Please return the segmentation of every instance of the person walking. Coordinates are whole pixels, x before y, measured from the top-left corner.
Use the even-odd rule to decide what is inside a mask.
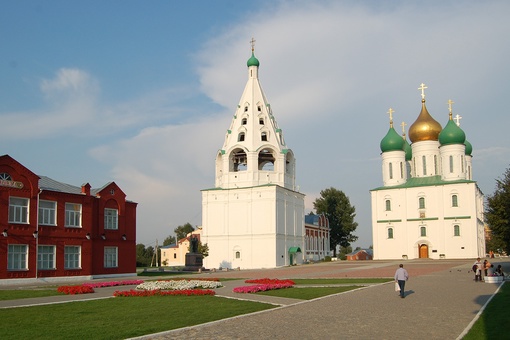
[[[407,270],[403,268],[403,264],[400,264],[398,269],[396,270],[395,277],[394,277],[400,288],[400,296],[401,298],[405,298],[405,293],[404,288],[405,290],[405,284],[409,277]]]
[[[481,283],[482,279],[482,275],[483,265],[480,258],[477,258],[477,259],[473,265],[473,267],[472,268],[475,274],[475,282],[480,281]]]

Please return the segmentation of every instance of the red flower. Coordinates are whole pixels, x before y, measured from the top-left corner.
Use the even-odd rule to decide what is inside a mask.
[[[78,285],[74,286],[60,286],[57,288],[57,292],[70,295],[81,294],[94,293],[94,289],[92,287],[83,285]]]

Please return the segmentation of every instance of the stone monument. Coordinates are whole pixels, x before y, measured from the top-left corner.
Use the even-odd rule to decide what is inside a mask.
[[[203,254],[199,253],[198,248],[199,240],[195,235],[191,235],[189,240],[190,242],[189,252],[185,256],[185,266],[184,270],[189,271],[198,271],[202,269],[203,265]]]

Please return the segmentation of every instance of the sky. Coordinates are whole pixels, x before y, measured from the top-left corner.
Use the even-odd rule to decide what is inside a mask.
[[[462,116],[460,124],[473,148],[473,176],[485,196],[494,193],[496,181],[510,165],[510,146],[508,105],[510,40],[509,1],[233,1],[139,1],[125,0],[95,1],[2,1],[0,15],[0,156],[7,153],[36,174],[77,186],[89,182],[94,189],[114,180],[127,195],[127,199],[137,202],[137,243],[153,246],[173,234],[176,227],[188,223],[201,226],[201,190],[214,187],[215,155],[220,148],[248,78],[246,62],[251,55],[250,39],[255,38],[255,54],[260,62],[259,79],[287,143],[297,158],[296,183],[305,196],[305,214],[313,210],[313,202],[324,189],[331,187],[344,191],[356,211],[358,241],[352,246],[368,247],[372,244],[370,190],[382,185],[380,142],[389,129],[388,108],[393,108],[396,131],[403,120],[409,129],[421,110],[420,83],[426,83],[427,110],[444,128],[448,119],[448,99],[453,100],[453,114]]]

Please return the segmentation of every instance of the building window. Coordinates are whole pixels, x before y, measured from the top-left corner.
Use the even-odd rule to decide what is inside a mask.
[[[393,179],[393,174],[392,163],[389,163],[389,179]]]
[[[10,175],[11,174],[5,173],[0,173],[0,180],[12,181],[12,179]]]
[[[449,169],[450,173],[453,173],[454,164],[453,163],[453,157],[451,154],[449,157]]]
[[[257,108],[258,112],[261,112],[261,107],[260,104]]]
[[[264,125],[264,119],[263,118],[259,118],[259,125]]]
[[[23,198],[9,197],[9,222],[12,223],[24,223],[24,224],[28,223],[28,214],[29,208],[28,210],[29,201],[27,198]]]
[[[38,218],[39,224],[44,225],[56,225],[56,202],[52,201],[45,201],[41,200],[39,203],[39,214]]]
[[[241,124],[242,125],[246,125],[247,123],[247,118],[243,118]]]
[[[27,257],[28,251],[28,245],[8,245],[8,252],[7,269],[12,271],[19,270],[28,270],[27,262],[28,256]]]
[[[48,270],[55,269],[55,246],[41,245],[38,246],[37,263],[37,268],[40,270]]]
[[[385,210],[387,211],[391,211],[391,202],[390,200],[386,200],[385,203]]]
[[[81,267],[81,247],[79,246],[65,246],[64,249],[64,268],[67,269],[80,269]]]
[[[236,251],[235,256],[236,259],[240,259],[240,252],[238,251]]]
[[[118,267],[118,248],[116,247],[104,247],[104,267],[107,268],[114,268]]]
[[[81,204],[67,203],[65,205],[65,227],[81,227],[81,208],[82,208]]]
[[[177,257],[177,254],[176,253],[172,254],[174,255],[174,259],[178,258]]]
[[[248,106],[245,106],[244,108],[244,112],[247,112],[248,110]]]
[[[393,228],[388,228],[387,231],[388,235],[388,239],[393,239]]]
[[[245,141],[245,134],[246,133],[243,132],[239,133],[238,137],[238,141],[240,142]]]
[[[422,161],[423,171],[423,175],[427,175],[426,162],[426,156],[422,156]]]
[[[400,170],[401,180],[403,177],[404,170],[403,166],[403,162],[400,162]]]
[[[423,237],[427,236],[426,232],[426,228],[427,227],[424,226],[420,227],[420,235]]]
[[[437,155],[434,155],[434,167],[435,175],[439,174],[438,173],[438,168]]]
[[[118,228],[118,210],[116,209],[111,209],[105,208],[104,215],[104,229],[108,229],[117,230]]]
[[[454,225],[454,236],[460,236],[460,226],[458,225]]]
[[[424,197],[420,197],[419,200],[419,209],[425,209],[425,199]]]
[[[262,132],[261,135],[261,141],[267,141],[267,134],[266,132]]]
[[[452,195],[452,207],[458,207],[458,199],[457,195]]]

